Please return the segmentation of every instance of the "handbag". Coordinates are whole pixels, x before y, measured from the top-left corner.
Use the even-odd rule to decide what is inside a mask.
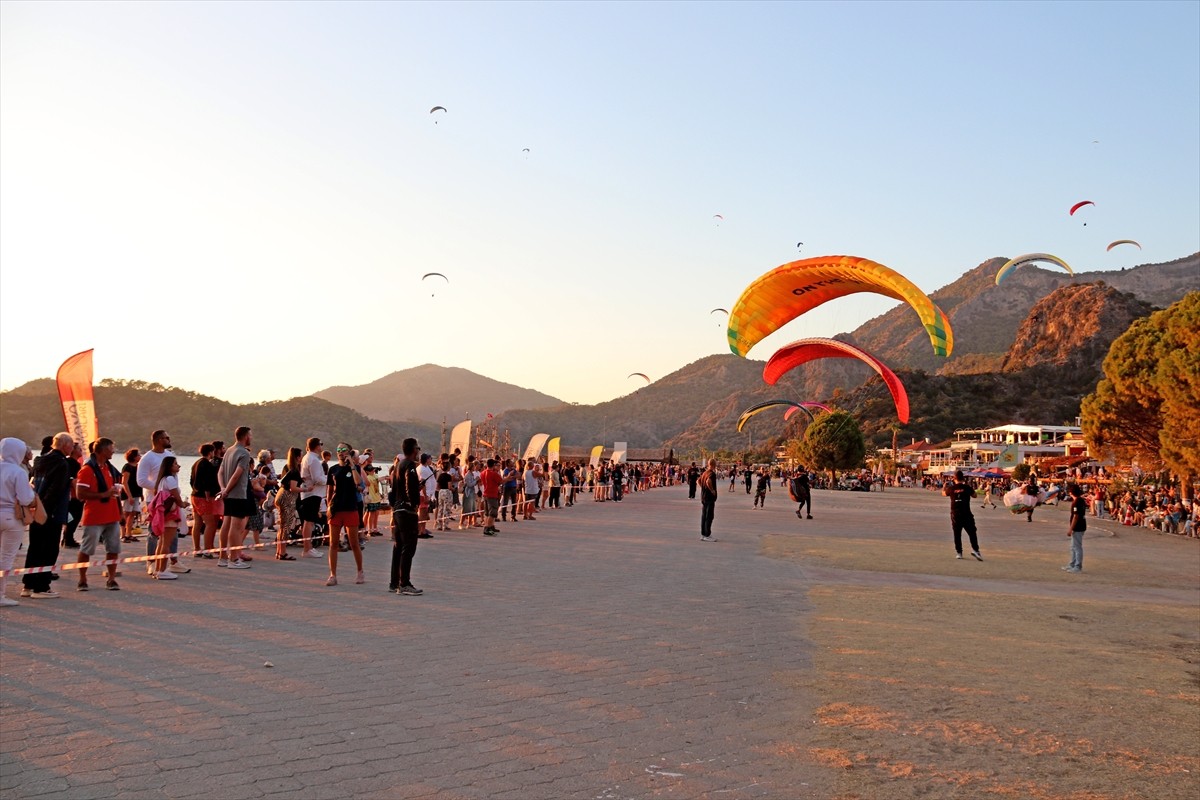
[[[28,505],[14,504],[14,516],[18,522],[25,526],[35,523],[41,525],[46,523],[48,516],[44,506],[41,501],[40,497],[35,494],[34,502]]]

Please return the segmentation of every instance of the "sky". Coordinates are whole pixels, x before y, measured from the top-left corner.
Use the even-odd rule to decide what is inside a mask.
[[[1166,261],[1200,251],[1200,2],[945,3],[489,3],[19,2],[0,3],[0,390],[51,375],[68,355],[94,347],[95,378],[138,378],[245,403],[287,398],[428,363],[456,366],[582,404],[604,401],[641,387],[635,371],[657,378],[728,347],[718,307],[730,308],[753,278],[794,259],[844,253],[881,261],[931,293],[991,257],[1050,251],[1084,272]],[[791,339],[849,331],[897,303],[860,293],[828,304],[784,327],[750,353],[760,359]],[[1140,241],[1142,249],[1104,246],[1123,237]],[[1085,198],[1096,203],[1071,218],[1069,206]]]

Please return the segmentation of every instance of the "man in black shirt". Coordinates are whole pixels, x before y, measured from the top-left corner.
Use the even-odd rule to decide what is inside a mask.
[[[32,522],[28,534],[29,541],[25,564],[25,568],[50,567],[56,563],[60,550],[60,539],[68,519],[72,482],[69,454],[73,452],[75,443],[70,433],[60,432],[52,438],[52,448],[38,460],[35,469],[34,487],[47,513],[46,523]],[[20,596],[39,599],[58,598],[59,594],[51,589],[51,572],[32,572],[22,575],[23,588]]]
[[[417,473],[417,458],[420,451],[416,438],[406,438],[402,445],[403,458],[393,467],[391,478],[393,487],[392,506],[392,531],[394,546],[389,584],[389,590],[399,594],[415,596],[424,593],[411,583],[411,567],[418,539],[418,510],[421,488]]]
[[[696,496],[697,485],[700,474],[700,471],[694,460],[687,472],[687,480],[689,488],[689,499],[694,499]]]
[[[969,537],[973,557],[979,561],[983,560],[979,550],[975,521],[971,509],[971,501],[975,496],[975,490],[965,482],[963,472],[957,469],[954,482],[945,486],[943,494],[951,498],[951,521],[953,530],[956,558],[963,559],[961,533],[965,528]]]

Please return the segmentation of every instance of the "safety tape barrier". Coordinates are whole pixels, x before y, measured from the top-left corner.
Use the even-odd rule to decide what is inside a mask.
[[[209,554],[247,550],[265,549],[266,545],[278,545],[279,533],[274,541],[257,545],[252,543],[233,547],[202,549],[156,555],[96,559],[87,561],[67,562],[60,564],[45,566],[0,570],[0,577],[45,573],[57,570],[74,570],[125,564],[130,564],[198,556]],[[474,512],[461,512],[461,506],[456,506],[460,513],[447,515],[447,519],[460,519],[466,517],[484,517],[483,509],[478,509]],[[501,505],[497,511],[513,510],[513,522],[517,521],[516,512],[527,504],[523,501]],[[430,513],[429,519],[421,522],[437,523],[436,511]],[[317,538],[332,537],[327,528],[325,532]],[[288,539],[285,543],[301,543],[301,539]],[[577,495],[587,493],[586,490],[577,489]]]

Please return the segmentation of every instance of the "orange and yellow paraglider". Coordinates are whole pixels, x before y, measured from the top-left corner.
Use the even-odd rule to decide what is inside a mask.
[[[791,416],[791,414],[798,410],[804,411],[811,419],[813,415],[803,404],[792,401],[784,400],[770,400],[755,405],[743,411],[738,420],[736,430],[740,433],[747,421],[756,415],[772,408],[783,406],[788,407],[788,411],[785,416],[785,420]]]
[[[1128,244],[1136,246],[1140,250],[1142,249],[1140,244],[1136,241],[1132,240],[1116,240],[1108,245],[1105,252],[1113,250],[1116,246]]]
[[[826,358],[857,358],[870,366],[880,375],[892,396],[900,423],[905,424],[909,421],[909,404],[906,391],[899,377],[884,363],[868,352],[854,345],[833,339],[809,338],[793,342],[779,349],[768,361],[764,369],[763,376],[766,383],[773,385],[787,372],[810,361]]]
[[[787,323],[827,301],[858,292],[874,292],[905,302],[917,313],[930,339],[935,355],[949,356],[953,348],[953,335],[948,318],[922,291],[903,276],[891,269],[868,259],[851,256],[822,256],[785,264],[761,276],[748,286],[730,312],[727,337],[732,353],[744,356],[757,343]]]

